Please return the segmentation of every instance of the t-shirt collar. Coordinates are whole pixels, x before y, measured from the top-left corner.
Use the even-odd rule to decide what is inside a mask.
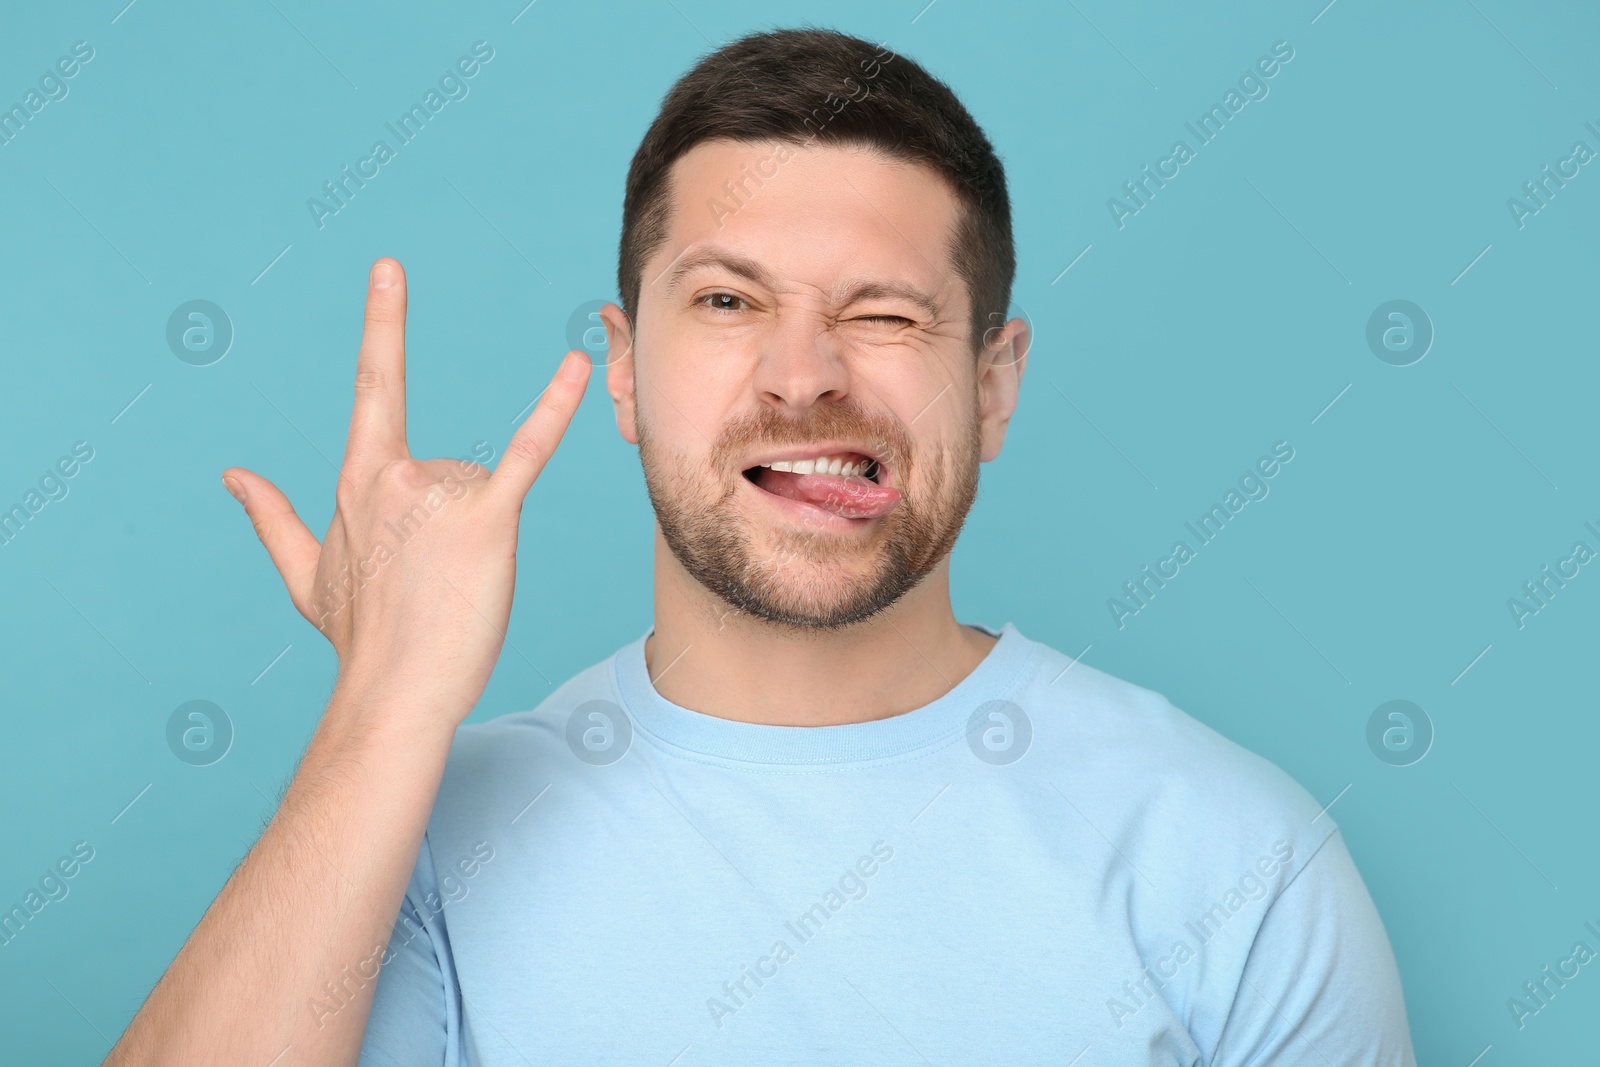
[[[921,755],[960,740],[974,711],[988,701],[1005,698],[1020,684],[1038,646],[1008,622],[998,632],[979,625],[979,630],[999,638],[976,668],[942,696],[923,706],[885,718],[864,722],[810,727],[755,724],[690,710],[662,698],[649,677],[643,648],[654,627],[617,652],[613,660],[613,677],[623,705],[637,728],[660,746],[687,758],[773,768],[819,768],[825,765],[899,761]]]

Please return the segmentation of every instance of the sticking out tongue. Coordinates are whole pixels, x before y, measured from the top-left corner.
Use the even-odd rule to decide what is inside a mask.
[[[758,467],[754,480],[758,487],[774,494],[821,507],[847,518],[867,519],[885,516],[899,504],[900,491],[890,486],[880,485],[868,478],[860,475],[845,477],[834,475],[798,474]]]

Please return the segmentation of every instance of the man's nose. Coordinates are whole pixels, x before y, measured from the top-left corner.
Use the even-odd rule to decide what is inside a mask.
[[[772,324],[758,339],[757,363],[753,384],[762,401],[782,410],[800,412],[820,401],[842,400],[850,390],[850,371],[840,340],[827,317],[812,310],[786,309],[778,314]]]

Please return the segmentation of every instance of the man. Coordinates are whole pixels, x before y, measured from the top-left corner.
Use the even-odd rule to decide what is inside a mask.
[[[1004,316],[1015,266],[1004,172],[988,141],[950,90],[904,56],[831,31],[787,30],[745,37],[704,59],[671,90],[627,176],[617,304],[603,310],[612,355],[605,376],[620,434],[638,447],[657,521],[654,623],[639,639],[569,680],[532,711],[458,729],[489,679],[509,614],[521,503],[576,410],[590,367],[571,352],[495,470],[408,457],[403,390],[404,277],[392,259],[374,264],[336,519],[320,546],[269,481],[236,467],[227,473],[299,609],[329,636],[342,662],[333,697],[279,811],[133,1022],[113,1059],[128,1063],[599,1064],[1412,1064],[1401,989],[1382,925],[1330,816],[1286,776],[1146,691],[1074,661],[1018,632],[957,623],[949,600],[949,552],[975,496],[978,464],[998,456],[1027,361],[1027,325]],[[401,548],[378,551],[396,515],[410,533]],[[586,606],[552,605],[581,627]]]

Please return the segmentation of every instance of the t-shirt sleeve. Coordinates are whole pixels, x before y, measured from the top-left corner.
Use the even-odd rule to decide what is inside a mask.
[[[442,910],[429,844],[425,836],[385,953],[359,1059],[359,1067],[455,1067],[457,1059],[449,1054],[449,1034],[459,1031],[447,935],[440,917]]]
[[[1400,980],[1393,953],[1380,918],[1340,833],[1331,834],[1274,901],[1257,931],[1210,1067],[1346,1067],[1415,1067]]]

